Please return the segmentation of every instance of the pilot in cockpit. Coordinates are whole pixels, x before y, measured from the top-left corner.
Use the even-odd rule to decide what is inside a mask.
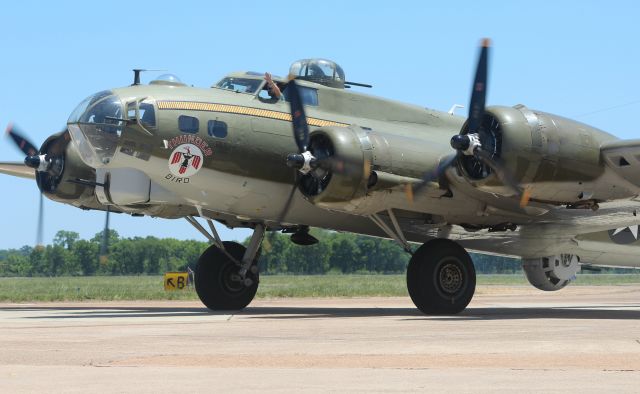
[[[264,77],[267,83],[269,96],[270,96],[272,100],[280,100],[282,93],[280,89],[277,84],[273,81],[272,76],[269,72],[265,72],[265,77]]]

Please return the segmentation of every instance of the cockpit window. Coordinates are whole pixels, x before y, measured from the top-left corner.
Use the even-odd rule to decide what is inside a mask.
[[[153,104],[146,102],[142,102],[139,106],[140,118],[141,122],[144,126],[154,128],[156,124],[155,112]]]
[[[95,167],[107,165],[113,156],[124,126],[123,111],[123,106],[119,98],[110,92],[101,92],[83,101],[69,117],[68,126],[72,139],[76,145],[84,162],[88,165]]]
[[[314,106],[318,106],[318,99],[317,90],[315,89],[303,86],[298,86],[298,90],[302,101],[304,105]],[[285,94],[285,98],[290,101],[286,93]]]
[[[281,96],[278,98],[274,96],[273,92],[269,90],[267,85],[265,85],[258,95],[261,101],[269,103],[276,103],[284,101],[290,102],[290,98],[288,94],[287,84],[278,83],[278,87],[280,88],[281,92]],[[318,106],[319,104],[317,90],[313,88],[298,85],[298,90],[303,104],[309,106]]]
[[[112,95],[112,91],[106,90],[97,93],[88,97],[80,103],[72,113],[68,119],[68,123],[74,123],[78,121],[80,117],[85,112],[87,108],[106,97]]]
[[[277,83],[281,93],[280,97],[276,97],[266,84],[262,88],[258,94],[258,97],[262,102],[267,103],[291,102],[288,92],[287,85],[283,83]],[[298,85],[298,92],[300,92],[300,99],[302,100],[302,104],[307,105],[318,106],[318,90],[310,87]]]
[[[115,96],[108,96],[87,109],[80,117],[77,123],[95,124],[96,129],[105,133],[120,135],[123,125],[122,118],[123,120],[122,107],[120,100]]]
[[[281,83],[276,83],[281,93],[279,97],[276,94],[270,87],[269,84],[264,84],[262,88],[258,94],[258,98],[263,102],[272,103],[276,103],[285,100],[286,96],[284,92],[286,89],[286,85]]]
[[[242,78],[226,77],[216,84],[216,87],[223,89],[230,90],[240,93],[256,94],[255,93],[263,81],[261,80]]]
[[[147,128],[155,128],[156,124],[155,110],[153,104],[148,101],[144,101],[138,104],[140,121],[142,125]],[[127,119],[132,120],[136,120],[136,110],[137,102],[129,102],[127,105]]]

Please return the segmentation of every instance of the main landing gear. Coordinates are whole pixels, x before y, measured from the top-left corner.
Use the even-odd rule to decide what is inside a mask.
[[[261,224],[257,224],[247,247],[235,242],[226,241],[222,242],[219,237],[211,220],[207,220],[211,229],[211,234],[192,217],[187,217],[188,221],[211,241],[212,245],[200,256],[195,271],[195,289],[200,299],[207,308],[214,310],[241,310],[251,303],[257,291],[259,283],[259,270],[257,264],[260,253],[260,246],[265,234],[265,227]]]
[[[465,249],[456,243],[447,239],[434,239],[425,243],[415,252],[410,260],[407,271],[407,287],[411,298],[418,309],[427,314],[455,314],[464,310],[474,296],[476,281],[476,275],[473,263]]]
[[[407,268],[407,286],[410,297],[418,309],[427,314],[455,314],[464,310],[471,300],[475,292],[476,276],[474,265],[469,255],[464,248],[455,242],[445,238],[437,238],[424,243],[417,251],[413,252],[392,209],[386,211],[390,226],[382,215],[374,214],[369,217],[380,229],[412,255]]]
[[[410,297],[418,309],[427,314],[455,314],[464,310],[471,300],[475,292],[476,276],[473,262],[465,249],[454,241],[442,238],[430,240],[413,252],[401,231],[393,212],[388,211],[393,227],[388,226],[382,216],[376,215],[371,219],[382,228],[389,236],[397,241],[412,255],[407,270],[407,286]],[[200,256],[195,272],[195,288],[200,299],[211,310],[239,310],[247,306],[253,299],[257,291],[259,282],[259,273],[257,263],[260,253],[260,246],[265,234],[265,227],[261,224],[257,224],[247,247],[235,242],[221,241],[211,220],[207,219],[211,234],[192,217],[187,217],[188,221],[211,241],[212,245]]]
[[[214,310],[239,310],[245,308],[253,299],[257,291],[259,283],[259,274],[257,264],[257,256],[252,260],[247,271],[242,275],[242,262],[247,250],[242,244],[226,241],[223,244],[224,250],[217,245],[211,245],[201,256],[198,261],[195,272],[195,289],[200,299],[207,308]]]

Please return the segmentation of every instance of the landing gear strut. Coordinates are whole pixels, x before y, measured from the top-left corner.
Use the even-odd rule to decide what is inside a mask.
[[[188,221],[204,234],[209,237],[213,244],[199,257],[195,272],[195,289],[201,301],[211,310],[239,310],[245,308],[253,299],[257,291],[259,283],[259,270],[257,264],[260,253],[260,246],[264,237],[265,227],[261,224],[256,224],[251,238],[247,247],[235,242],[226,241],[222,242],[219,237],[211,220],[207,219],[213,234],[209,234],[193,217],[188,217]]]
[[[445,239],[434,239],[423,244],[414,254],[409,263],[407,271],[407,285],[410,296],[416,307],[426,314],[455,314],[464,310],[471,300],[475,291],[476,275],[472,260],[464,248],[452,241]]]
[[[195,289],[201,301],[211,310],[239,310],[245,308],[253,299],[258,289],[259,277],[258,268],[254,261],[244,278],[240,274],[240,266],[232,260],[216,245],[211,245],[201,256],[197,264],[195,272]],[[242,259],[246,249],[243,245],[235,242],[226,241],[222,243],[226,251],[237,260]]]

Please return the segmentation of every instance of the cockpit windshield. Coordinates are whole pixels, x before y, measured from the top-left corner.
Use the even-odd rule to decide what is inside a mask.
[[[241,93],[255,94],[257,90],[260,86],[264,80],[258,79],[241,78],[231,77],[226,77],[219,81],[215,86],[222,89],[230,90]]]
[[[93,167],[100,167],[109,163],[115,152],[124,126],[123,111],[123,105],[119,98],[109,91],[102,91],[84,100],[72,113],[68,121],[68,128],[74,143],[77,147],[84,162]]]

